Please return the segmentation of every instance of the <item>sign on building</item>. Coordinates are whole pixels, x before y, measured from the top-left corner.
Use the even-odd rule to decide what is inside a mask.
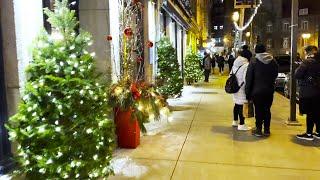
[[[234,7],[237,8],[251,8],[256,6],[257,2],[257,0],[235,0],[235,4]]]

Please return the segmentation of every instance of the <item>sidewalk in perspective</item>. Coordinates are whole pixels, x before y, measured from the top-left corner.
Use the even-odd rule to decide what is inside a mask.
[[[252,136],[250,132],[240,132],[231,127],[233,102],[231,96],[226,94],[223,89],[225,77],[212,78],[209,84],[201,84],[197,87],[185,87],[182,98],[170,101],[175,110],[167,122],[160,122],[160,131],[155,134],[141,137],[141,146],[134,150],[127,150],[121,149],[116,151],[114,163],[116,176],[110,179],[153,179],[158,180],[163,179],[185,180],[238,179],[295,180],[311,180],[320,178],[320,141],[306,143],[295,139],[296,134],[304,131],[304,127],[290,127],[285,125],[289,112],[289,100],[276,93],[272,110],[273,114],[271,130],[272,136],[266,139],[259,139]],[[254,126],[254,119],[247,119],[247,124]]]

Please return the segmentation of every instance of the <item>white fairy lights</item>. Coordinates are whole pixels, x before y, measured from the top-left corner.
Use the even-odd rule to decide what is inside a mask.
[[[242,27],[241,28],[235,20],[234,22],[235,28],[239,31],[243,31],[247,29],[249,27],[257,13],[258,13],[258,10],[262,4],[262,0],[258,0],[259,2],[254,9],[254,12],[253,13],[250,17],[247,23]]]

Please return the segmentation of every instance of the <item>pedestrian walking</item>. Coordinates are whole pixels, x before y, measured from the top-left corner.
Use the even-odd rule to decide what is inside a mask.
[[[256,127],[252,132],[254,136],[261,137],[263,136],[262,131],[262,126],[264,126],[264,136],[270,136],[271,111],[271,107],[273,102],[273,97],[275,90],[275,81],[278,75],[278,65],[274,59],[272,55],[266,52],[266,48],[263,44],[258,44],[255,49],[256,57],[252,59],[248,67],[246,78],[246,83],[245,90],[247,99],[253,101],[255,107]]]
[[[215,55],[211,58],[212,70],[212,74],[214,74],[215,67],[216,65],[216,60],[217,62],[216,57]]]
[[[212,61],[209,53],[206,52],[204,53],[203,64],[205,78],[205,82],[209,82],[209,78],[211,71],[212,65],[211,63]]]
[[[306,133],[300,134],[296,136],[299,139],[308,140],[312,141],[315,138],[320,140],[320,113],[319,109],[320,95],[320,54],[317,50],[317,47],[313,46],[308,46],[305,50],[307,56],[306,58],[297,69],[295,75],[298,82],[299,88],[300,86],[299,92],[300,114],[307,114],[306,121]],[[314,125],[316,125],[316,132],[317,133],[313,134]]]
[[[229,71],[231,72],[232,69],[235,61],[235,58],[234,57],[231,53],[228,58]],[[241,54],[240,56],[242,57]]]
[[[247,67],[248,69],[249,62],[247,58],[243,57],[243,53],[241,50],[240,54],[234,62],[233,66],[230,70],[230,75],[235,73],[238,82],[240,86],[241,86],[239,91],[237,93],[233,94],[233,99],[235,104],[234,107],[233,111],[234,119],[232,126],[237,127],[238,127],[238,130],[242,131],[246,131],[251,129],[245,125],[245,118],[243,114],[243,105],[248,102],[247,98],[246,97],[245,90]],[[239,124],[238,120],[240,120]]]
[[[224,58],[222,55],[219,55],[218,60],[217,60],[218,62],[219,72],[221,76],[224,72],[225,59]]]

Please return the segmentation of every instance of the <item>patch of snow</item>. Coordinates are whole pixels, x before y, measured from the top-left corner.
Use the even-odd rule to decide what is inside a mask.
[[[140,165],[139,165],[133,161],[133,160],[128,157],[123,157],[121,158],[116,158],[111,161],[111,167],[113,168],[115,175],[119,175],[127,177],[131,177],[138,178],[145,174],[148,170],[148,168],[144,166]]]
[[[2,175],[1,177],[0,175],[0,180],[11,180],[12,178],[8,175]]]

